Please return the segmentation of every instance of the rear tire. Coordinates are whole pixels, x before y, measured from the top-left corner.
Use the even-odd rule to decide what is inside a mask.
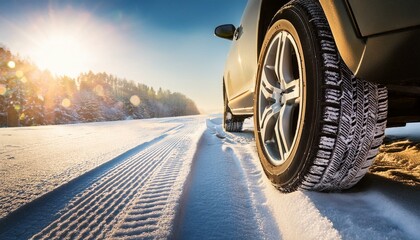
[[[351,188],[363,177],[373,162],[383,138],[386,125],[387,105],[387,93],[385,88],[365,81],[354,78],[340,57],[326,19],[318,2],[307,0],[298,0],[285,5],[275,16],[264,40],[259,60],[254,103],[254,127],[258,153],[265,172],[269,179],[283,192],[290,192],[299,188],[320,191],[330,191]]]
[[[233,115],[233,114],[228,105],[228,100],[227,98],[225,89],[223,89],[224,99],[224,111],[223,124],[225,131],[230,132],[241,132],[243,127],[244,119],[245,118],[241,117]]]

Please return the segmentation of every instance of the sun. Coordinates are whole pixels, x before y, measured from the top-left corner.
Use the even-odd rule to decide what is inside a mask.
[[[27,45],[23,47],[23,50],[36,65],[43,70],[47,70],[56,75],[65,75],[71,77],[76,77],[82,72],[89,71],[95,61],[94,58],[96,49],[98,35],[103,29],[101,22],[98,22],[90,13],[83,10],[68,8],[57,10],[52,7],[48,10],[48,14],[42,14],[35,12],[31,15],[31,22],[21,29],[26,40]]]
[[[82,37],[70,32],[55,30],[57,31],[52,31],[46,34],[44,38],[39,40],[35,50],[34,57],[33,55],[35,61],[41,68],[46,69],[55,74],[62,75],[67,75],[72,77],[76,76],[87,67],[89,60],[89,50]]]
[[[19,32],[11,40],[16,43],[16,48],[20,54],[27,58],[42,70],[47,70],[54,75],[76,78],[82,73],[90,71],[105,71],[121,63],[115,64],[115,58],[121,56],[121,51],[118,49],[126,49],[125,35],[121,35],[120,27],[111,22],[107,18],[103,19],[84,9],[69,7],[57,9],[52,6],[45,12],[39,12],[35,11],[28,14],[28,20],[23,20],[12,26]]]

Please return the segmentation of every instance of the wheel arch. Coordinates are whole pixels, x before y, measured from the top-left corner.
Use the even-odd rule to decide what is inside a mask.
[[[290,1],[291,0],[262,0],[261,4],[260,13],[260,18],[258,26],[257,45],[257,57],[259,56],[266,33],[268,31],[269,27],[271,24],[272,20],[279,9]]]

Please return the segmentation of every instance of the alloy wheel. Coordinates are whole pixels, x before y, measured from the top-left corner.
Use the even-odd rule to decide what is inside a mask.
[[[297,45],[291,34],[284,30],[278,32],[272,39],[263,63],[258,99],[258,119],[261,137],[264,149],[271,164],[278,166],[285,162],[294,147],[298,133],[299,126],[303,116],[303,81],[301,61]]]

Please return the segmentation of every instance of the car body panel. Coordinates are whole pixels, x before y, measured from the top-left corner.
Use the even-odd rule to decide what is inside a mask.
[[[411,87],[420,85],[420,72],[418,69],[420,61],[420,28],[418,29],[409,29],[404,31],[394,32],[390,32],[386,34],[376,35],[369,37],[366,41],[364,54],[361,60],[355,75],[366,80],[377,83],[387,85],[397,85]]]
[[[420,26],[420,19],[419,15],[420,7],[420,0],[406,0],[402,1],[390,0],[348,0],[348,3],[354,16],[355,21],[362,37],[365,37],[378,34],[382,34],[386,32],[394,31],[408,28]]]
[[[351,16],[348,12],[348,9],[345,1],[339,0],[340,1],[328,0],[320,0],[320,3],[323,9],[330,26],[332,32],[338,49],[342,58],[346,64],[353,73],[356,73],[359,67],[359,64],[363,56],[365,49],[365,44],[364,40],[358,37],[357,30],[354,25]]]
[[[228,98],[229,106],[234,114],[241,115],[252,114],[253,96],[257,66],[258,57],[257,54],[257,33],[258,27],[259,11],[255,11],[255,9],[260,9],[261,1],[259,0],[249,0],[243,15],[240,26],[236,30],[231,49],[229,53],[224,75],[224,82],[226,91]],[[252,110],[245,110],[250,108]]]
[[[338,49],[344,61],[349,68],[357,77],[365,79],[372,82],[383,84],[392,84],[412,86],[420,86],[420,73],[413,65],[420,62],[420,46],[417,44],[420,39],[420,16],[414,9],[420,9],[420,1],[416,0],[399,1],[385,0],[362,1],[360,0],[320,0],[320,2],[330,26]]]

